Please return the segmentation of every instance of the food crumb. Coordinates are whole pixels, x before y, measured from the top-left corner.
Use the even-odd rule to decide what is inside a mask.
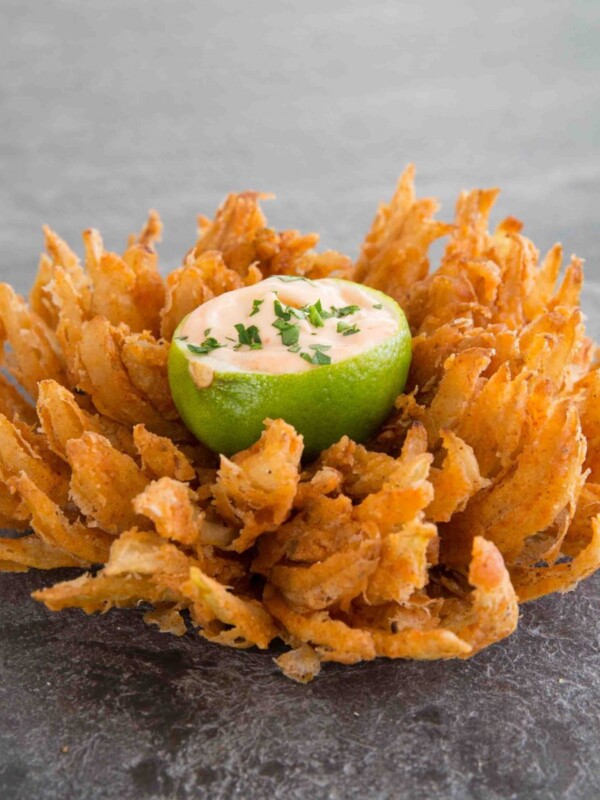
[[[68,753],[70,749],[68,745],[64,745],[61,749],[61,752],[65,754],[67,754]]]

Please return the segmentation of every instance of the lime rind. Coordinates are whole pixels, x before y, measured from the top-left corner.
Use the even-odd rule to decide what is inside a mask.
[[[199,389],[190,375],[189,362],[197,359],[188,351],[185,342],[178,341],[176,330],[169,354],[169,377],[173,399],[184,423],[197,438],[214,451],[228,456],[251,445],[259,438],[266,418],[282,418],[304,436],[305,457],[312,458],[345,435],[361,443],[371,437],[384,421],[405,385],[411,360],[411,336],[407,321],[400,307],[389,296],[369,288],[376,301],[386,305],[398,318],[398,332],[377,345],[347,359],[301,372],[276,374],[259,372],[215,371],[210,386]]]

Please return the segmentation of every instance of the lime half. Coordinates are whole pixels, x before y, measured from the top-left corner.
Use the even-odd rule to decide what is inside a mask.
[[[411,358],[411,335],[404,313],[394,300],[379,291],[350,282],[331,279],[306,281],[309,286],[292,283],[291,278],[275,276],[255,285],[222,295],[202,305],[183,320],[175,332],[169,354],[169,378],[172,395],[183,422],[198,439],[215,452],[229,455],[251,446],[260,436],[266,418],[282,418],[304,436],[305,456],[313,457],[345,435],[360,443],[370,438],[384,421],[405,385]],[[348,298],[359,301],[343,305]],[[339,297],[341,305],[329,301]],[[205,328],[206,320],[214,324]]]

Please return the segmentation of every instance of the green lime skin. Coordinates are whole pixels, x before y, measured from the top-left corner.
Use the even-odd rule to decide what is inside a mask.
[[[379,344],[345,360],[298,373],[273,374],[252,372],[215,372],[211,386],[197,389],[187,366],[194,357],[177,337],[184,320],[175,332],[169,353],[168,370],[171,392],[181,418],[191,432],[212,451],[229,456],[252,445],[261,436],[265,419],[281,418],[293,426],[304,438],[304,457],[310,459],[346,435],[358,443],[368,440],[384,422],[405,385],[411,361],[411,334],[404,313],[392,298],[376,290],[369,289],[376,299],[394,312],[398,320],[398,332]]]

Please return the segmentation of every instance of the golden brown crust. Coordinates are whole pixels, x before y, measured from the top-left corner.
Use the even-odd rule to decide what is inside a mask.
[[[199,237],[176,270],[162,280],[155,248],[163,227],[155,211],[122,255],[106,252],[98,231],[84,232],[84,264],[57,234],[45,227],[46,250],[27,303],[5,284],[0,286],[0,334],[5,372],[0,378],[0,525],[33,533],[0,541],[0,571],[102,564],[100,570],[34,593],[51,609],[78,607],[89,613],[150,603],[145,621],[177,636],[186,632],[183,610],[206,639],[232,648],[265,647],[277,636],[293,649],[276,659],[284,674],[303,683],[317,675],[324,661],[349,663],[376,658],[465,658],[514,631],[520,602],[572,588],[600,566],[600,384],[595,345],[586,337],[579,302],[583,278],[582,262],[573,256],[558,286],[563,250],[556,244],[542,261],[516,219],[506,218],[490,233],[487,222],[498,190],[461,192],[453,225],[435,220],[436,201],[416,198],[411,166],[402,175],[392,201],[380,207],[353,271],[354,279],[388,292],[403,304],[413,333],[413,361],[406,391],[376,438],[364,446],[344,437],[309,464],[301,465],[302,437],[283,420],[267,420],[261,439],[248,449],[220,462],[192,439],[174,409],[167,378],[168,343],[181,319],[201,303],[272,274],[349,276],[351,260],[335,251],[316,252],[317,235],[269,229],[256,191],[229,196],[211,221],[201,217]],[[439,268],[429,273],[428,246],[441,235],[449,237]]]

